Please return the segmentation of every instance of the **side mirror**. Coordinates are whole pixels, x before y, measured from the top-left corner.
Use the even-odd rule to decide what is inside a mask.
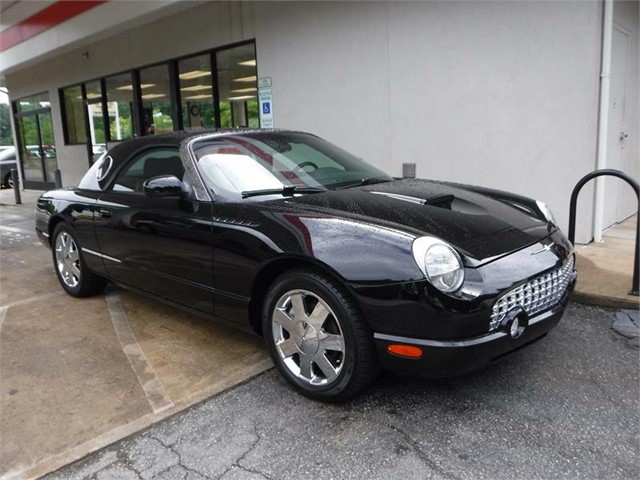
[[[175,176],[171,175],[164,175],[151,178],[143,182],[143,191],[146,196],[158,198],[163,197],[181,197],[183,193],[183,186],[182,181]]]

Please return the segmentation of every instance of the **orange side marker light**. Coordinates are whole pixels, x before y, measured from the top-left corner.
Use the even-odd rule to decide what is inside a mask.
[[[409,358],[418,359],[422,357],[423,353],[422,349],[418,347],[408,345],[396,344],[391,344],[387,346],[387,351],[392,354],[400,356]]]

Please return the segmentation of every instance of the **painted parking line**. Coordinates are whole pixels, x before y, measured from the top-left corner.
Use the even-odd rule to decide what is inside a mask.
[[[105,298],[114,328],[119,341],[144,392],[154,413],[160,412],[174,406],[173,402],[166,392],[164,387],[152,366],[147,359],[130,327],[126,314],[123,308],[117,291],[113,291],[107,294]]]
[[[4,305],[0,305],[0,308],[6,308],[23,305],[36,302],[41,300],[45,300],[57,296],[61,296],[66,294],[61,291],[59,292],[53,292],[33,297],[9,303]]]
[[[14,233],[18,233],[28,235],[35,235],[35,231],[34,230],[30,230],[14,227],[4,225],[0,225],[0,231],[4,231]]]
[[[0,332],[2,329],[2,327],[6,317],[6,314],[9,308],[9,306],[0,306]]]

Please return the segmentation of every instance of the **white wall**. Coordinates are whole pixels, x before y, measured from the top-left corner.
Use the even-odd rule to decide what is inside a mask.
[[[477,184],[513,191],[544,200],[551,206],[563,228],[567,229],[569,195],[577,179],[595,168],[601,23],[601,8],[599,2],[486,2],[288,3],[256,3],[256,31],[260,75],[273,77],[275,123],[277,127],[308,129],[340,144],[396,176],[401,174],[403,162],[417,162],[417,176]],[[578,241],[590,239],[593,187],[585,187],[579,199]]]
[[[622,152],[622,170],[640,182],[640,125],[639,121],[640,105],[640,48],[640,3],[636,1],[615,1],[614,6],[614,23],[622,27],[629,35],[629,50],[626,95],[624,131],[629,135],[625,140]],[[621,181],[615,179],[607,184],[620,189],[621,195],[618,216],[618,220],[624,219],[637,211],[637,198],[631,188]]]

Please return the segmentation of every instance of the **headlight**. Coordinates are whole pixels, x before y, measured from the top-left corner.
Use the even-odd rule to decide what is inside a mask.
[[[431,237],[420,237],[413,242],[412,249],[415,260],[418,266],[426,277],[438,290],[448,293],[458,290],[461,286],[464,280],[464,269],[459,254],[448,244],[438,239]]]
[[[539,209],[542,213],[548,222],[553,224],[556,225],[556,221],[554,216],[553,214],[547,205],[543,202],[536,200],[536,203]]]

